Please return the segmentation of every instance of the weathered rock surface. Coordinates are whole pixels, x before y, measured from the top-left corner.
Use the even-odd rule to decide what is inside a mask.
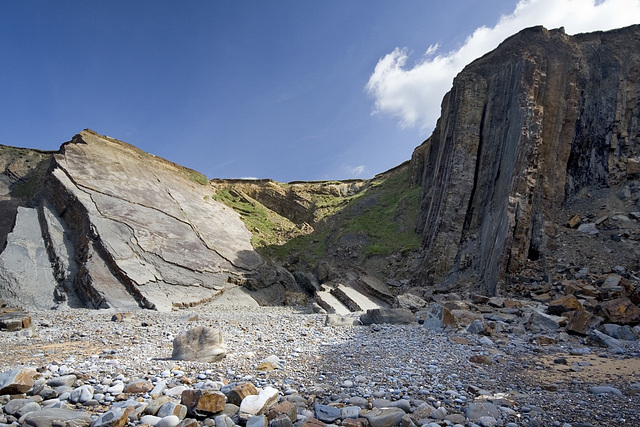
[[[49,171],[38,182],[42,198],[34,200],[35,208],[17,206],[15,210],[15,225],[6,236],[6,246],[0,255],[0,295],[11,304],[27,308],[49,308],[61,303],[99,308],[111,308],[123,311],[143,308],[153,308],[164,311],[209,301],[222,293],[227,282],[239,282],[254,276],[254,283],[262,284],[257,272],[265,263],[250,245],[251,235],[235,212],[210,197],[213,191],[204,177],[195,172],[143,152],[125,143],[84,130],[54,154],[49,153]],[[5,184],[10,201],[10,191],[16,184]]]
[[[178,360],[190,360],[204,362],[216,362],[222,360],[226,355],[226,347],[221,333],[218,329],[199,326],[182,333],[173,340],[173,345],[172,358]]]

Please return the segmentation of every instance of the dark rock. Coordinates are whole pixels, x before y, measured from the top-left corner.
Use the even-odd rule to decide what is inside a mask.
[[[624,297],[602,303],[600,309],[600,313],[604,318],[606,322],[624,325],[639,323],[640,319],[640,309],[628,298]]]
[[[341,417],[341,409],[333,406],[318,404],[314,405],[315,414],[315,418],[323,422],[328,423],[332,423]]]
[[[597,327],[602,321],[602,319],[598,317],[593,315],[585,310],[580,310],[572,312],[569,316],[566,331],[569,333],[581,335],[585,336],[589,334],[591,330]]]

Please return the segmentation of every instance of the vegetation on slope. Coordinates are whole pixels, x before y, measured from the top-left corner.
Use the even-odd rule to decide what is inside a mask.
[[[361,257],[384,256],[394,253],[419,250],[422,237],[414,232],[419,207],[421,190],[419,186],[410,184],[408,166],[404,165],[364,182],[357,183],[355,190],[344,191],[345,182],[291,183],[287,184],[268,182],[257,183],[235,182],[220,183],[213,198],[226,204],[238,212],[253,235],[252,243],[263,255],[284,262],[294,257],[314,264],[327,257],[340,257],[341,250],[354,249]],[[312,218],[309,223],[296,224],[284,215],[300,215],[300,206],[307,206],[307,217]],[[270,208],[257,201],[262,199]],[[274,195],[281,198],[277,203]]]
[[[215,200],[224,203],[239,213],[246,226],[252,233],[252,246],[257,249],[273,245],[281,245],[302,232],[296,225],[287,219],[268,209],[260,203],[246,195],[238,191],[228,188],[220,188],[211,196]]]
[[[384,255],[394,252],[399,252],[418,250],[421,243],[421,236],[414,231],[419,210],[421,190],[417,185],[411,186],[407,167],[375,177],[372,181],[368,189],[357,202],[351,204],[350,209],[345,211],[345,218],[338,227],[338,234],[357,233],[364,237],[368,243],[363,249],[365,253],[371,255],[375,254]]]

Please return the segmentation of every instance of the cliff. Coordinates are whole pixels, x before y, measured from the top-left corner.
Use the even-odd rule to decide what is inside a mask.
[[[568,220],[566,209],[581,199],[585,203],[582,214],[595,212],[604,206],[615,212],[610,195],[625,188],[637,188],[638,166],[640,159],[640,104],[640,25],[613,31],[569,36],[561,29],[549,31],[541,27],[527,29],[506,40],[495,50],[469,65],[455,78],[452,89],[443,99],[441,116],[431,137],[415,150],[411,161],[413,177],[423,188],[417,231],[423,234],[424,258],[422,276],[425,283],[438,285],[440,290],[459,289],[496,294],[526,268],[532,266],[539,270],[541,279],[548,280],[547,260],[554,257],[563,222]],[[597,189],[608,189],[600,199],[584,200]],[[631,241],[625,251],[637,252],[637,242]],[[630,205],[619,209],[637,209]]]
[[[409,291],[428,300],[433,292],[458,291],[463,294],[547,294],[564,281],[577,279],[595,283],[613,271],[636,283],[640,251],[640,25],[618,30],[569,36],[560,29],[529,28],[504,41],[498,48],[467,66],[455,79],[451,90],[443,99],[441,116],[431,137],[415,150],[411,160],[369,180],[279,183],[269,180],[208,180],[204,175],[142,151],[126,143],[85,129],[54,153],[0,146],[0,297],[11,304],[37,309],[71,306],[126,310],[149,308],[164,311],[216,301],[233,304],[305,303],[307,296],[331,311],[398,304],[397,296]]]

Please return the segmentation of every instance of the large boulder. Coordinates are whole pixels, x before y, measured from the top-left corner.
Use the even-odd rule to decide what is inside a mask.
[[[178,360],[187,360],[203,362],[216,362],[222,360],[226,355],[227,350],[221,333],[218,329],[199,326],[182,333],[173,340],[173,347],[172,358]]]
[[[411,311],[405,308],[397,308],[393,309],[389,308],[380,308],[376,309],[370,309],[360,317],[360,321],[363,325],[380,324],[410,324],[415,323],[415,317]]]
[[[429,308],[425,319],[423,323],[423,327],[430,330],[441,331],[447,328],[457,328],[457,323],[455,318],[449,309],[440,304],[434,304]]]
[[[600,310],[600,314],[604,317],[606,322],[624,325],[627,324],[634,324],[640,322],[640,310],[627,296],[602,303]]]

